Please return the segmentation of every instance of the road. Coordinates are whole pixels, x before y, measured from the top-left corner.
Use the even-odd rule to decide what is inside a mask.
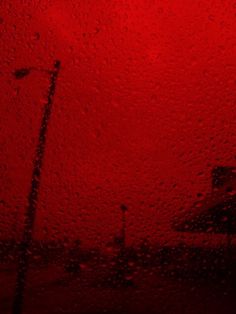
[[[31,270],[29,275],[24,304],[24,313],[28,314],[32,313],[37,314],[70,314],[74,313],[78,314],[119,313],[129,314],[133,313],[142,314],[146,313],[171,314],[206,314],[210,313],[221,314],[226,313],[233,314],[236,305],[235,294],[235,284],[223,280],[213,281],[211,282],[199,279],[191,280],[187,278],[179,278],[170,276],[154,269],[140,269],[133,277],[134,285],[129,287],[115,287],[106,282],[106,272],[95,271],[91,269],[83,270],[82,275],[74,276],[65,273],[61,267],[56,265],[45,268]],[[11,289],[16,274],[12,271],[7,275],[5,270],[4,275],[1,271],[1,297],[0,301],[2,314],[10,314],[12,296]]]

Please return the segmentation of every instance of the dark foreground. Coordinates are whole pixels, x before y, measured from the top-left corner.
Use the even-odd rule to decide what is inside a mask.
[[[125,281],[118,279],[117,275],[104,265],[89,267],[82,264],[79,272],[66,272],[63,265],[53,265],[32,269],[28,275],[28,283],[25,296],[23,314],[57,314],[61,313],[68,314],[76,313],[80,314],[119,313],[130,313],[187,314],[205,314],[209,313],[220,314],[234,314],[236,306],[236,287],[232,274],[221,274],[214,277],[210,276],[198,276],[193,270],[179,273],[175,268],[162,269],[154,267],[139,267],[130,275],[125,275]],[[15,268],[1,265],[0,277],[1,281],[0,294],[0,314],[6,314],[11,313],[13,295],[15,280]]]

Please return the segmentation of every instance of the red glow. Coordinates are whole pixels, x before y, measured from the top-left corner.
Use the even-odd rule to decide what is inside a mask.
[[[32,66],[50,68],[55,57],[61,59],[62,67],[49,130],[37,218],[36,237],[81,238],[87,243],[106,243],[120,227],[120,203],[128,204],[127,224],[129,241],[134,242],[145,235],[158,242],[161,234],[165,234],[165,239],[176,238],[170,229],[170,223],[183,209],[187,211],[197,198],[197,193],[206,193],[210,188],[210,171],[216,164],[235,165],[235,46],[235,9],[232,2],[224,3],[217,0],[213,6],[204,2],[174,1],[139,1],[100,2],[61,1],[54,3],[45,0],[37,10],[34,3],[22,5],[14,2],[14,10],[8,9],[8,5],[3,5],[4,22],[2,26],[2,86],[3,146],[1,160],[4,165],[2,179],[2,220],[1,237],[6,237],[13,229],[20,234],[30,180],[35,142],[39,126],[40,114],[48,84],[48,76],[42,73],[35,73],[21,81],[16,81],[8,74],[17,67]]]

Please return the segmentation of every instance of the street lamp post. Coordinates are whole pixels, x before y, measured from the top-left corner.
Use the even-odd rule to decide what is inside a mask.
[[[28,197],[28,203],[25,215],[23,237],[20,248],[15,291],[12,310],[12,314],[22,314],[24,294],[26,280],[29,264],[29,249],[31,245],[34,225],[36,216],[37,205],[43,161],[46,143],[46,138],[49,120],[50,120],[57,79],[61,64],[59,60],[56,60],[52,70],[47,70],[33,67],[29,68],[23,68],[16,70],[13,74],[16,79],[21,79],[28,75],[32,71],[41,71],[50,74],[50,81],[47,98],[45,105],[40,127],[37,145],[33,164],[33,168],[31,180],[31,185]]]
[[[126,213],[128,209],[126,205],[125,204],[121,204],[120,207],[122,215],[122,220],[121,237],[121,251],[122,255],[124,254],[126,243]]]

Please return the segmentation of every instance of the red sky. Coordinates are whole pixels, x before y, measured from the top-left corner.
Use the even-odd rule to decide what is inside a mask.
[[[49,79],[46,73],[36,71],[18,82],[10,73],[16,68],[31,66],[50,69],[57,58],[62,62],[50,123],[43,169],[35,232],[36,238],[81,238],[86,244],[106,243],[120,228],[120,203],[128,205],[127,221],[129,241],[135,242],[146,235],[157,242],[159,233],[171,234],[170,223],[177,216],[188,210],[197,198],[197,193],[209,193],[211,183],[210,172],[215,165],[235,165],[236,77],[236,6],[234,1],[186,1],[127,0],[123,1],[85,1],[71,0],[49,1],[30,1],[24,4],[19,1],[1,1],[0,37],[1,55],[0,71],[1,121],[1,147],[0,238],[6,238],[16,234],[20,235],[30,184],[33,158]]]

